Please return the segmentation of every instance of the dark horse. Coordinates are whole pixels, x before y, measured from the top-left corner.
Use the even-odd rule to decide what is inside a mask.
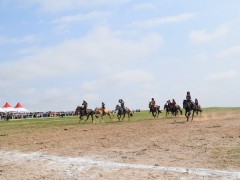
[[[170,103],[170,110],[175,117],[178,113],[179,111],[182,116],[182,111],[179,105],[176,104],[175,107],[173,103]]]
[[[199,111],[200,113],[200,117],[202,112],[203,111],[201,107],[201,105],[197,104],[199,105],[195,105],[196,107],[196,114],[197,116]]]
[[[168,104],[167,104],[164,105],[164,110],[166,110],[166,118],[167,116],[171,111],[170,110],[170,108]]]
[[[124,110],[118,105],[116,105],[115,110],[117,113],[117,117],[120,122],[120,118],[122,121],[124,119],[126,114],[128,115],[128,120],[130,120],[130,116],[133,116],[133,114],[131,110],[129,108],[125,107]],[[122,116],[122,119],[121,118]]]
[[[77,106],[76,111],[75,109],[75,114],[79,115],[79,124],[81,120],[82,120],[83,116],[87,116],[87,120],[86,118],[85,123],[89,118],[90,115],[92,119],[92,124],[93,122],[93,116],[95,113],[96,112],[91,109],[86,109],[86,112],[85,109],[81,106]]]
[[[159,113],[162,113],[160,109],[160,106],[156,105],[153,107],[151,104],[151,102],[149,102],[149,106],[150,112],[151,112],[153,117],[155,118],[156,116],[158,118]]]
[[[166,104],[164,105],[164,109],[166,109],[166,117],[171,111],[171,113],[173,116],[177,116],[178,112],[179,114],[179,111],[182,116],[182,111],[180,106],[176,104],[174,107],[173,103],[168,104],[170,105]]]
[[[192,114],[192,119],[193,121],[194,114],[196,110],[195,103],[191,102],[193,103],[186,101],[188,100],[183,100],[183,107],[185,110],[185,115],[187,118],[187,122],[189,119],[190,114],[191,116],[191,111],[193,111]]]

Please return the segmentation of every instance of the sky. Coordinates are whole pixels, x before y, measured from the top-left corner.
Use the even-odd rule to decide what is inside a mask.
[[[1,108],[7,102],[14,107],[18,102],[31,111],[72,111],[85,100],[88,102],[88,108],[100,107],[102,102],[106,103],[106,108],[114,109],[120,98],[125,101],[125,105],[131,109],[148,109],[148,104],[152,97],[162,108],[166,101],[174,99],[181,107],[187,91],[191,92],[192,99],[197,98],[201,107],[240,107],[240,10],[240,1],[232,0],[203,0],[199,1],[187,0],[182,1],[176,0],[87,0],[0,0],[0,104]]]

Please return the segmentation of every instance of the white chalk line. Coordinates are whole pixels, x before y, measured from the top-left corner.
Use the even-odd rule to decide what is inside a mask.
[[[87,167],[96,167],[104,169],[136,169],[156,171],[170,171],[180,173],[186,173],[193,174],[201,176],[217,176],[230,179],[240,179],[240,171],[235,171],[217,170],[201,168],[187,168],[177,167],[159,166],[155,166],[140,164],[130,164],[122,163],[100,160],[96,158],[84,157],[78,157],[74,158],[70,157],[65,157],[50,155],[40,152],[31,153],[27,154],[16,151],[0,151],[0,162],[3,161],[8,163],[12,163],[17,164],[29,163],[29,161],[35,161],[41,164],[46,168],[50,167],[57,169],[63,169],[68,171],[83,170]],[[73,175],[77,172],[70,172],[70,175]],[[48,162],[46,165],[46,161]]]

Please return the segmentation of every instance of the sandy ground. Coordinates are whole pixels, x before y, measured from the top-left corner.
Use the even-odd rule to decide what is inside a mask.
[[[233,112],[203,115],[194,119],[192,122],[186,122],[185,118],[178,117],[176,118],[148,120],[137,122],[125,122],[81,126],[57,127],[49,127],[38,129],[27,129],[22,133],[0,133],[0,179],[240,179],[240,111]]]

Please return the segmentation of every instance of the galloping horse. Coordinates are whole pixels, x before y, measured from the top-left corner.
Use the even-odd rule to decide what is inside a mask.
[[[167,104],[164,105],[164,110],[166,110],[166,118],[169,113],[170,111],[171,113],[169,105]]]
[[[122,121],[124,119],[126,114],[128,115],[128,120],[130,120],[130,116],[133,116],[133,114],[131,110],[129,108],[125,107],[124,110],[118,105],[116,105],[115,110],[117,113],[117,117],[120,122],[120,118]],[[122,119],[121,118],[122,116]]]
[[[149,106],[150,112],[151,112],[153,117],[155,118],[156,116],[158,118],[159,113],[162,113],[160,109],[160,106],[156,105],[153,107],[151,104],[151,102],[149,102]]]
[[[81,106],[77,106],[76,111],[75,109],[75,114],[79,115],[79,124],[81,120],[82,120],[83,116],[87,116],[87,120],[86,118],[85,123],[89,118],[90,115],[92,119],[92,124],[93,122],[93,116],[95,113],[96,112],[91,109],[86,109],[86,112],[85,109]]]
[[[175,117],[178,113],[179,111],[182,116],[182,111],[179,105],[176,104],[174,107],[173,103],[170,103],[170,110]]]
[[[105,109],[97,107],[96,106],[95,111],[96,115],[94,116],[98,117],[96,116],[98,113],[103,120],[103,116],[105,115],[108,115],[110,118],[110,120],[113,116],[114,118],[114,116],[111,110],[105,108]]]
[[[196,108],[196,114],[197,116],[199,111],[201,116],[202,111],[203,111],[201,107],[201,105],[195,105],[198,106],[194,108]]]
[[[164,109],[166,109],[166,117],[169,113],[170,111],[173,116],[177,116],[178,112],[179,114],[179,111],[182,116],[182,111],[180,106],[176,104],[174,107],[173,103],[169,103],[171,104],[166,104],[164,105]]]
[[[185,110],[185,116],[187,117],[187,121],[188,121],[190,114],[191,116],[191,111],[193,111],[192,115],[192,119],[193,121],[194,114],[196,110],[195,103],[192,104],[186,100],[183,100],[183,107]]]

